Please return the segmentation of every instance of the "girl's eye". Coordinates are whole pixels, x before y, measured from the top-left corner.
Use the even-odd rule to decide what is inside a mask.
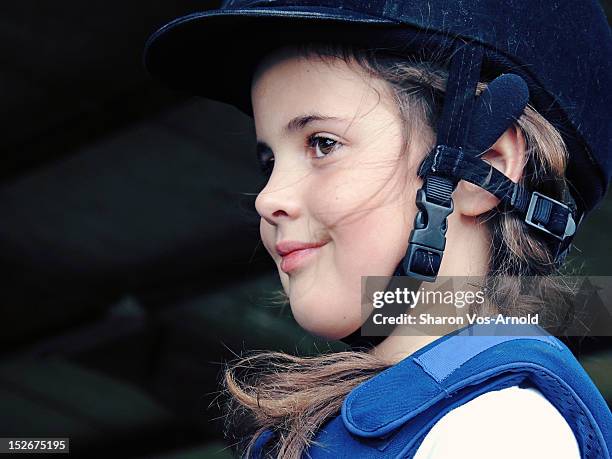
[[[315,156],[316,159],[321,159],[331,154],[338,148],[342,145],[340,142],[325,136],[317,135],[313,135],[308,138],[308,145],[310,148],[314,148]]]
[[[274,165],[274,156],[271,154],[267,155],[262,155],[259,160],[260,164],[260,167],[261,171],[264,176],[270,176],[272,172]]]

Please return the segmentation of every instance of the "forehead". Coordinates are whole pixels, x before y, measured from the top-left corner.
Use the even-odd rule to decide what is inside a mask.
[[[273,125],[284,122],[298,114],[306,112],[316,112],[328,115],[348,118],[364,116],[376,109],[393,110],[395,105],[391,96],[390,87],[382,80],[372,75],[353,61],[348,63],[338,58],[322,59],[317,56],[302,56],[293,48],[286,47],[267,55],[260,63],[254,75],[251,91],[255,121],[258,126]]]

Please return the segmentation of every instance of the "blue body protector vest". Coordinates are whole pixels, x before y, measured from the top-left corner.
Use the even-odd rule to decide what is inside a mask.
[[[512,326],[512,332],[506,327],[505,335],[494,334],[480,326],[472,326],[440,338],[355,388],[347,396],[342,406],[340,415],[326,422],[314,438],[315,443],[304,456],[314,459],[361,458],[412,458],[426,435],[437,421],[450,411],[485,393],[516,385],[535,387],[557,408],[571,428],[576,438],[583,458],[610,458],[612,449],[612,413],[598,389],[568,348],[558,339],[533,326]],[[262,448],[274,435],[268,430],[258,437],[251,458],[262,458]]]

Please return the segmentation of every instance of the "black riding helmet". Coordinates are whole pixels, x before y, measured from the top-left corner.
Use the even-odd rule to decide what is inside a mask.
[[[287,44],[323,40],[367,46],[395,53],[446,56],[451,61],[443,110],[437,126],[437,143],[418,169],[424,185],[417,193],[418,212],[405,256],[393,275],[405,275],[420,281],[435,281],[445,245],[446,219],[453,209],[451,195],[460,179],[472,182],[497,196],[505,208],[518,213],[525,223],[549,242],[558,263],[563,261],[580,220],[602,200],[612,175],[612,91],[612,36],[604,14],[596,0],[566,0],[544,1],[522,0],[226,0],[220,8],[191,14],[168,23],[148,38],[143,59],[148,72],[170,87],[233,105],[252,118],[250,91],[254,69],[263,56],[274,49]],[[561,201],[516,184],[479,158],[520,115],[528,102],[561,132],[570,154],[566,174],[570,188]],[[485,76],[490,83],[484,92],[475,97],[476,84]]]
[[[519,214],[523,221],[549,243],[557,264],[563,262],[579,222],[604,197],[612,172],[612,131],[610,122],[612,109],[612,37],[603,12],[596,0],[561,0],[549,1],[513,0],[226,0],[220,8],[178,18],[154,32],[145,46],[144,63],[149,73],[170,87],[233,105],[252,117],[250,93],[252,76],[259,61],[270,51],[289,44],[316,41],[328,41],[358,45],[404,55],[447,57],[450,63],[443,110],[437,125],[437,143],[418,170],[424,186],[417,192],[418,211],[406,253],[393,276],[409,276],[415,284],[436,279],[445,247],[446,220],[453,208],[451,195],[460,179],[467,180],[496,195],[504,207]],[[521,114],[528,102],[561,132],[570,154],[566,175],[570,187],[557,200],[514,183],[480,158]],[[354,346],[374,345],[384,337],[360,337],[360,328],[342,340]],[[490,80],[486,90],[476,97],[476,83]]]

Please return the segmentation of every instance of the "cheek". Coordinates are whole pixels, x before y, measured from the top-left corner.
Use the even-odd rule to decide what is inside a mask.
[[[416,212],[415,197],[418,184],[415,180],[405,184],[407,175],[404,164],[400,163],[392,168],[377,166],[365,167],[361,170],[343,171],[341,180],[333,181],[326,185],[322,184],[312,196],[312,204],[325,202],[314,217],[326,227],[335,243],[335,264],[339,276],[359,285],[361,276],[372,275],[392,275],[397,264],[404,255]]]
[[[330,243],[314,269],[308,273],[304,272],[299,279],[291,280],[290,285],[290,302],[293,315],[302,328],[313,334],[329,340],[338,339],[347,335],[360,325],[360,297],[359,286],[346,284],[346,280],[335,264],[336,253],[334,243]]]
[[[316,335],[329,339],[338,339],[347,335],[361,325],[361,277],[370,275],[390,276],[405,253],[409,235],[416,210],[414,199],[417,183],[410,183],[404,188],[401,179],[406,176],[401,170],[390,178],[388,173],[384,174],[384,180],[373,178],[371,172],[366,183],[361,173],[349,174],[344,170],[341,182],[334,181],[329,177],[317,187],[313,187],[309,204],[312,215],[319,225],[325,228],[332,240],[313,269],[303,273],[298,280],[291,281],[290,292],[292,311],[297,322],[305,329]]]

